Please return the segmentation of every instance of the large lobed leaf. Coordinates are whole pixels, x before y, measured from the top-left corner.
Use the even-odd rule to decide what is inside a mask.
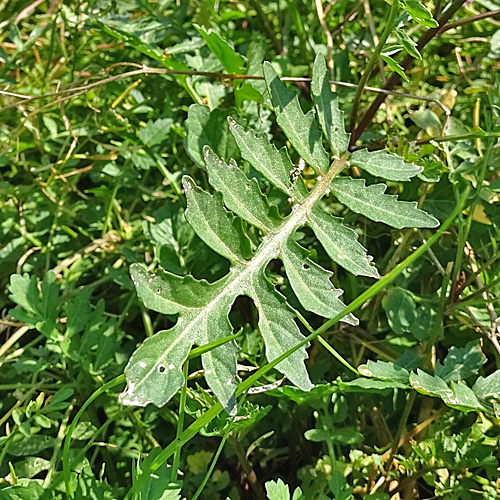
[[[337,176],[350,161],[347,151],[348,139],[336,96],[331,92],[324,60],[318,57],[314,65],[312,92],[321,127],[332,149],[333,164],[324,148],[322,136],[312,112],[303,114],[297,95],[282,83],[269,63],[264,65],[264,75],[279,124],[297,152],[319,174],[311,191],[301,179],[290,178],[294,168],[286,149],[277,150],[265,136],[245,131],[231,119],[229,128],[244,158],[275,187],[287,195],[293,205],[291,213],[284,218],[276,206],[270,206],[256,179],[249,179],[233,160],[227,163],[206,146],[204,150],[204,162],[214,194],[200,189],[192,178],[185,176],[183,182],[187,200],[186,218],[201,240],[232,263],[229,273],[214,283],[197,280],[190,276],[180,277],[170,273],[152,274],[139,265],[132,265],[131,274],[138,293],[147,307],[164,314],[179,316],[175,326],[148,338],[133,355],[126,369],[128,384],[121,401],[128,405],[165,404],[183,384],[182,366],[193,345],[205,345],[229,337],[233,332],[227,316],[234,301],[240,294],[252,298],[258,313],[258,325],[264,341],[268,360],[275,359],[301,341],[303,336],[295,320],[296,313],[265,276],[265,268],[272,259],[281,259],[292,289],[303,308],[325,318],[335,317],[345,307],[340,298],[342,292],[331,284],[332,273],[312,260],[307,249],[297,243],[295,233],[302,226],[309,225],[331,259],[351,273],[376,278],[380,275],[353,230],[343,225],[342,219],[323,212],[318,203],[324,196],[332,193],[351,210],[396,227],[434,227],[437,221],[411,203],[398,201],[395,196],[385,194],[386,185],[381,184],[365,187],[365,180]],[[227,409],[235,407],[234,394],[237,383],[236,343],[232,340],[202,354],[202,362],[207,383],[216,396]],[[421,170],[387,153],[361,152],[352,155],[353,163],[375,175],[406,181]],[[276,366],[294,384],[305,392],[312,387],[304,364],[307,354],[304,346]],[[256,226],[263,237],[255,250],[247,235],[247,225]],[[354,325],[358,320],[350,314],[343,320]]]

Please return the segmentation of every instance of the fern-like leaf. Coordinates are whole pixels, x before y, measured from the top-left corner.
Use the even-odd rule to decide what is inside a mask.
[[[294,167],[286,150],[277,150],[265,136],[245,131],[231,119],[230,128],[243,157],[275,187],[288,195],[293,205],[291,214],[281,216],[276,206],[270,206],[255,179],[249,179],[233,160],[226,162],[205,147],[204,160],[213,194],[200,189],[192,178],[185,176],[183,182],[187,200],[186,219],[201,239],[215,251],[231,262],[230,272],[214,283],[164,272],[152,274],[139,265],[132,265],[131,274],[138,293],[147,307],[160,313],[179,316],[175,326],[146,340],[133,355],[126,369],[128,385],[121,398],[123,403],[131,405],[165,404],[183,384],[182,366],[193,345],[204,345],[229,337],[233,332],[227,316],[237,296],[245,295],[251,298],[258,312],[258,325],[264,341],[268,361],[275,359],[301,341],[303,336],[296,322],[296,312],[265,275],[265,268],[272,259],[281,259],[292,289],[303,308],[322,317],[330,318],[342,311],[341,290],[334,288],[331,282],[332,272],[320,266],[311,259],[308,250],[297,243],[295,233],[302,226],[309,225],[331,259],[353,274],[377,278],[378,272],[353,230],[343,225],[342,220],[323,211],[318,202],[331,192],[351,210],[396,227],[434,227],[437,221],[411,203],[397,201],[395,196],[385,194],[386,185],[381,184],[365,187],[365,180],[337,176],[350,161],[347,151],[348,137],[343,128],[343,117],[334,94],[330,92],[326,67],[323,58],[316,58],[312,92],[321,127],[332,149],[331,159],[323,148],[321,133],[312,113],[303,114],[296,94],[280,81],[270,64],[264,65],[264,74],[278,122],[294,148],[318,174],[313,188],[309,190],[301,179],[290,179]],[[235,341],[230,341],[202,354],[202,362],[208,386],[227,409],[233,408],[237,378]],[[406,164],[397,157],[383,153],[359,152],[351,161],[375,175],[406,180],[419,172],[419,168]],[[306,391],[312,387],[304,363],[308,354],[304,346],[276,366],[293,384]],[[262,239],[255,250],[246,234],[247,224],[259,229]],[[343,320],[356,325],[357,319],[350,314]]]

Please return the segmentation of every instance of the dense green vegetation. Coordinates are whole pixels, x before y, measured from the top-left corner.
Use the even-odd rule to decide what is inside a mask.
[[[413,0],[313,2],[286,0],[213,2],[209,0],[41,1],[0,1],[0,217],[0,499],[260,499],[401,500],[438,498],[475,500],[500,498],[500,321],[498,316],[500,292],[500,4],[499,0],[418,2]]]

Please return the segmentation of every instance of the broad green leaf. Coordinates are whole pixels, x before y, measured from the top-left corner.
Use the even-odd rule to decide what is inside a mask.
[[[238,54],[230,44],[230,43],[222,39],[219,34],[212,29],[206,30],[203,27],[195,25],[196,30],[198,31],[206,42],[209,49],[221,63],[226,71],[231,74],[244,74],[245,60],[242,55]]]
[[[343,225],[340,218],[334,217],[317,208],[313,208],[309,215],[308,225],[311,227],[327,253],[332,260],[350,272],[355,275],[362,275],[376,278],[380,276],[375,266],[371,264],[372,257],[368,256],[365,249],[358,241],[355,231]]]
[[[163,314],[172,315],[195,308],[202,307],[210,298],[215,297],[218,292],[218,288],[203,280],[197,280],[190,276],[181,277],[167,272],[164,272],[159,275],[147,272],[140,265],[133,265],[131,268],[131,277],[138,293],[147,308]]]
[[[351,164],[359,167],[375,176],[384,178],[389,180],[400,181],[407,181],[422,171],[422,167],[412,164],[404,162],[402,158],[384,151],[377,151],[371,152],[365,149],[352,152],[349,160]]]
[[[481,349],[480,341],[470,341],[465,347],[461,348],[454,346],[450,349],[442,364],[438,361],[435,371],[435,374],[447,382],[454,381],[464,380],[472,375],[476,375],[481,367],[487,360]]]
[[[233,163],[228,164],[219,158],[207,147],[205,150],[205,159],[207,170],[209,174],[210,182],[215,189],[222,193],[225,205],[236,214],[251,224],[267,232],[271,231],[279,225],[280,221],[272,218],[269,214],[269,206],[266,200],[263,196],[256,179],[248,179],[244,173]]]
[[[334,288],[330,280],[333,273],[326,270],[308,258],[308,251],[302,247],[290,236],[283,244],[281,248],[281,258],[285,267],[286,272],[291,285],[300,302],[305,309],[324,317],[329,318],[334,316],[343,310],[345,306],[339,298],[343,291]],[[344,321],[354,325],[358,323],[355,317],[351,315],[344,318]]]
[[[172,329],[160,332],[146,340],[133,355],[126,369],[128,385],[121,397],[122,403],[126,405],[144,406],[150,403],[161,406],[175,394],[183,382],[182,366],[193,344],[204,345],[215,340],[231,335],[232,329],[228,320],[229,310],[235,297],[224,294],[225,278],[213,284],[195,280],[191,277],[181,278],[165,272],[163,278],[148,272],[138,265],[134,265],[131,269],[132,277],[140,295],[148,308],[167,314],[180,313],[180,318]],[[237,382],[236,375],[235,342],[229,342],[201,355],[207,381],[221,402],[230,409],[235,405],[232,399]],[[181,302],[186,305],[181,306],[177,302]]]
[[[443,398],[453,394],[453,391],[451,390],[443,379],[437,376],[433,376],[426,373],[419,369],[418,368],[416,373],[412,372],[410,376],[410,384],[414,389],[423,394],[430,396]]]
[[[252,164],[252,166],[270,181],[274,185],[286,193],[289,193],[291,188],[290,175],[293,165],[287,153],[285,148],[279,151],[269,141],[266,137],[251,130],[246,133],[233,119],[229,118],[229,127],[241,151],[242,157]]]
[[[446,393],[442,398],[444,403],[449,406],[465,412],[472,411],[484,411],[485,408],[471,389],[463,382],[459,381],[460,382],[451,382],[451,393]]]
[[[328,72],[323,55],[318,55],[315,60],[313,68],[313,77],[311,87],[311,93],[317,112],[318,120],[326,136],[335,155],[339,157],[348,150],[349,142],[349,135],[345,132],[343,112],[339,109],[337,95],[331,91]]]
[[[500,370],[498,370],[486,377],[479,377],[476,381],[472,388],[477,397],[486,400],[500,400]]]
[[[205,146],[209,146],[218,156],[228,159],[234,157],[238,153],[238,148],[233,137],[229,132],[227,120],[227,114],[219,108],[210,111],[209,107],[193,104],[188,108],[188,116],[184,124],[187,134],[185,141],[186,151],[199,168],[205,169],[203,154],[203,150]]]
[[[344,154],[328,168],[328,157],[322,147],[322,139],[312,114],[303,115],[296,95],[279,80],[269,64],[264,69],[270,95],[280,123],[299,154],[321,173],[309,189],[292,164],[285,149],[278,151],[265,136],[244,131],[231,120],[231,129],[244,157],[274,186],[290,196],[292,210],[284,217],[277,206],[270,204],[254,179],[250,181],[234,160],[223,160],[209,148],[204,149],[209,182],[216,191],[212,194],[197,187],[193,179],[185,176],[183,182],[187,200],[186,220],[197,235],[217,253],[229,259],[231,266],[226,275],[212,283],[197,280],[191,276],[180,277],[168,272],[157,274],[147,272],[139,266],[132,266],[131,274],[138,293],[148,308],[170,315],[179,315],[175,326],[146,340],[132,356],[126,370],[128,384],[121,401],[128,405],[165,404],[183,384],[182,367],[193,345],[211,347],[200,352],[207,384],[228,411],[234,409],[234,394],[237,384],[235,339],[221,343],[233,333],[227,316],[236,298],[245,295],[253,301],[258,313],[258,326],[263,339],[268,360],[274,360],[304,339],[296,321],[297,312],[288,305],[285,299],[266,278],[266,267],[272,259],[281,259],[293,289],[304,309],[324,317],[336,316],[344,306],[330,280],[332,273],[309,259],[308,252],[292,238],[299,227],[309,224],[332,260],[356,275],[379,276],[353,230],[342,225],[342,221],[322,211],[317,203],[333,188],[351,195],[355,202],[359,189],[371,192],[361,200],[376,203],[369,211],[382,211],[385,219],[416,226],[433,225],[435,220],[409,203],[397,202],[394,197],[379,192],[385,185],[364,188],[364,181],[334,178],[346,165],[348,154]],[[299,389],[308,391],[312,388],[304,362],[308,355],[304,346],[278,364],[277,368]],[[212,116],[206,108],[191,106],[193,126],[196,112],[209,121],[195,124],[202,131],[192,136],[194,150],[200,150],[206,143],[201,134],[211,134],[210,139],[220,149],[214,130],[204,131]],[[329,120],[340,120],[330,94],[320,97],[331,113]],[[375,380],[384,388],[407,387],[403,383]],[[252,247],[246,233],[246,222],[260,229],[252,235]],[[156,245],[163,245],[159,234],[155,238]],[[354,316],[348,316],[347,321],[356,325]],[[217,120],[209,125],[210,130],[218,124]],[[171,238],[169,229],[164,237]]]
[[[264,65],[264,74],[269,91],[271,95],[271,101],[277,116],[277,122],[297,152],[317,173],[322,174],[326,173],[329,167],[329,161],[328,156],[323,147],[321,134],[316,124],[312,111],[306,114],[304,114],[300,106],[297,94],[289,88],[281,81],[270,63],[266,62]]]
[[[377,361],[376,362],[369,360],[366,365],[362,365],[358,367],[358,371],[363,375],[369,377],[373,377],[384,380],[399,382],[405,384],[409,384],[409,372],[404,368],[391,362]]]
[[[9,448],[9,455],[20,456],[38,455],[42,451],[55,446],[57,442],[55,438],[51,436],[40,434],[37,434],[28,436],[18,441],[13,442]]]
[[[383,222],[393,227],[400,229],[406,227],[435,227],[440,224],[435,218],[416,207],[416,202],[410,202],[398,201],[396,196],[384,194],[387,186],[383,184],[377,184],[366,186],[364,179],[354,179],[344,177],[334,179],[331,184],[333,192],[338,200],[355,212],[359,213],[374,221]]]
[[[187,176],[183,180],[183,184],[186,194],[188,205],[185,215],[187,220],[202,240],[215,251],[227,258],[232,262],[243,261],[252,255],[250,242],[243,231],[241,220],[225,210],[222,201],[222,196],[219,192],[211,195],[197,187],[192,179]]]

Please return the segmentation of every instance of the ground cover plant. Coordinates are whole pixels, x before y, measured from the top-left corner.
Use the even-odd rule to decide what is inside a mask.
[[[491,499],[500,497],[499,440],[500,386],[499,256],[500,6],[497,1],[343,1],[196,2],[161,0],[38,2],[3,2],[0,11],[0,310],[0,423],[0,497],[8,499],[288,499]]]

